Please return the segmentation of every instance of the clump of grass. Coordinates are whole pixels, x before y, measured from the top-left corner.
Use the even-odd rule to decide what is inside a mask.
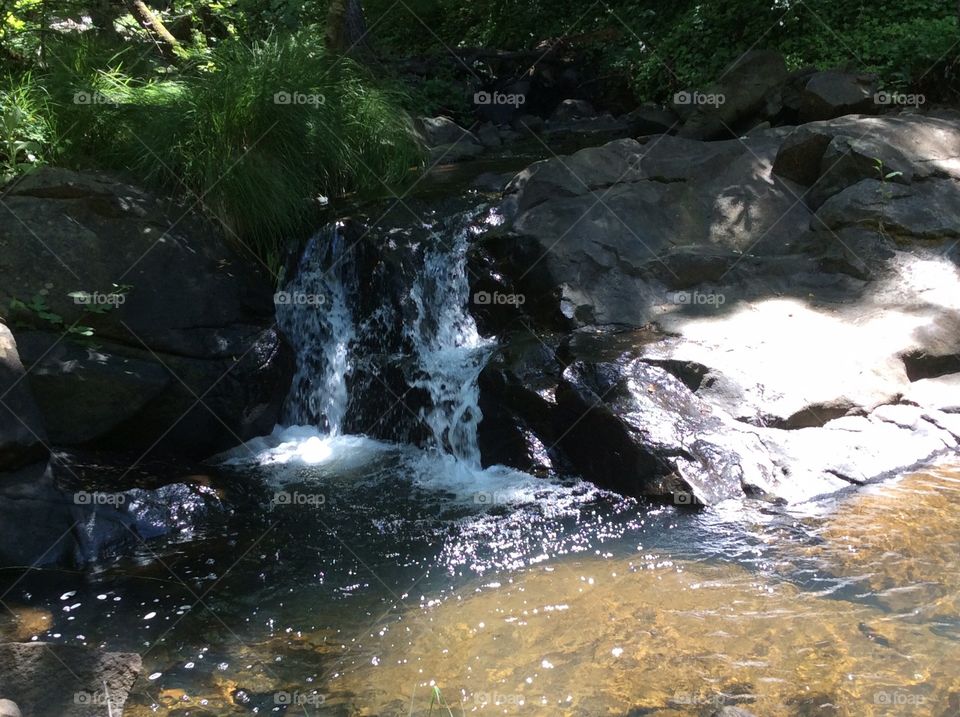
[[[408,117],[392,94],[378,87],[365,70],[348,59],[328,57],[317,42],[302,34],[250,44],[232,41],[216,49],[206,63],[173,71],[150,64],[128,49],[111,53],[109,48],[82,41],[50,49],[53,59],[42,81],[50,90],[50,125],[57,128],[52,160],[74,166],[124,170],[148,186],[182,194],[218,219],[226,228],[227,234],[273,267],[287,239],[308,229],[318,196],[334,197],[399,181],[422,162],[422,154]]]
[[[30,72],[19,76],[9,75],[0,82],[0,183],[19,173],[26,171],[43,161],[44,149],[48,147],[53,135],[53,129],[50,122],[49,97]]]

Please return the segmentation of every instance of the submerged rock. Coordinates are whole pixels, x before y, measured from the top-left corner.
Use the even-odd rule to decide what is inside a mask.
[[[0,644],[0,692],[8,697],[0,702],[0,714],[18,715],[17,706],[28,716],[56,715],[60,717],[102,717],[107,714],[120,715],[142,667],[141,656],[131,653],[106,652],[87,648],[37,642]],[[8,704],[10,697],[16,703],[11,708]]]

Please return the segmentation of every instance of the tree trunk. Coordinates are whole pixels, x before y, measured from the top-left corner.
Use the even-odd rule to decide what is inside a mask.
[[[132,15],[143,28],[156,37],[161,43],[165,55],[174,56],[173,49],[179,46],[178,40],[171,34],[157,14],[150,9],[143,0],[130,0],[129,5]]]
[[[332,54],[355,54],[361,56],[368,56],[372,53],[367,39],[367,28],[362,4],[362,0],[331,0],[327,16],[326,47]]]

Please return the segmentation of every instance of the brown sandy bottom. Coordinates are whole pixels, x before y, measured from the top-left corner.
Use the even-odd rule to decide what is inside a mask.
[[[755,527],[779,543],[775,561],[754,572],[729,563],[674,561],[667,555],[640,555],[628,560],[588,556],[517,574],[495,576],[474,591],[373,622],[360,647],[342,647],[343,635],[286,636],[283,650],[305,666],[323,664],[331,680],[313,686],[326,692],[325,704],[291,708],[288,714],[411,715],[709,715],[718,705],[740,705],[761,717],[805,715],[910,715],[940,717],[960,715],[960,470],[939,469],[915,474],[852,495],[827,518],[799,518],[820,543],[802,545],[767,527]],[[213,714],[232,713],[230,693],[239,684],[264,692],[299,689],[269,676],[255,665],[268,665],[280,648],[270,642],[237,648],[237,660],[253,665],[248,673],[206,684],[207,690],[163,694],[159,711],[132,705],[126,715],[188,714],[201,704]],[[828,591],[803,590],[781,578],[803,564],[825,575],[849,578],[844,598]],[[451,711],[434,703],[436,687]]]

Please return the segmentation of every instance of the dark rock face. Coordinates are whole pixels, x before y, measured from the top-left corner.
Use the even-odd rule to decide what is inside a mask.
[[[424,144],[429,149],[429,159],[431,164],[442,164],[455,162],[471,158],[483,153],[485,145],[491,141],[488,133],[486,142],[481,141],[478,137],[468,130],[458,125],[452,120],[446,117],[421,117],[416,120],[416,129]]]
[[[624,365],[575,363],[566,369],[557,394],[558,414],[566,428],[563,433],[562,445],[576,468],[586,477],[599,485],[630,495],[667,499],[671,502],[712,504],[728,498],[742,497],[744,486],[751,486],[750,476],[741,464],[750,459],[751,452],[762,458],[762,447],[756,437],[739,431],[736,425],[717,416],[679,380],[663,369],[634,359]]]
[[[33,642],[0,644],[0,692],[17,704],[25,715],[58,715],[62,717],[101,717],[108,713],[120,715],[142,667],[141,656],[131,653],[114,653],[63,645]]]
[[[873,77],[833,71],[814,73],[807,82],[801,96],[800,121],[805,122],[830,119],[844,115],[871,112],[874,108],[875,81]]]
[[[711,86],[701,92],[680,93],[674,100],[675,108],[679,104],[686,105],[685,109],[693,109],[686,116],[679,135],[693,139],[711,139],[726,137],[743,129],[742,122],[751,119],[764,108],[767,95],[786,79],[788,75],[783,57],[777,52],[766,50],[755,50],[747,53],[724,71],[719,79]]]
[[[567,99],[560,103],[549,118],[554,121],[564,121],[594,117],[597,113],[593,106],[585,100]]]
[[[252,270],[250,261],[236,256],[219,234],[193,214],[104,175],[45,168],[21,178],[8,189],[4,199],[10,210],[0,221],[0,273],[10,278],[0,289],[0,302],[41,300],[46,309],[62,318],[63,325],[53,325],[27,310],[15,317],[33,330],[17,332],[23,358],[32,368],[27,377],[54,446],[102,445],[204,456],[270,430],[279,415],[280,401],[292,371],[292,355],[274,327],[271,281]],[[93,328],[92,340],[64,334],[73,323]]]
[[[30,385],[26,378],[13,336],[5,325],[0,324],[0,470],[11,470],[47,457],[46,433],[40,413],[30,391]]]
[[[160,536],[187,538],[196,531],[227,514],[228,510],[218,492],[196,475],[145,481],[140,477],[145,469],[129,470],[132,458],[114,466],[99,462],[89,466],[77,464],[69,457],[58,455],[49,463],[37,463],[5,474],[0,487],[0,517],[7,525],[30,524],[31,530],[12,530],[0,544],[0,565],[61,565],[81,566],[127,553],[144,541]],[[164,466],[163,471],[175,470],[173,466]]]

